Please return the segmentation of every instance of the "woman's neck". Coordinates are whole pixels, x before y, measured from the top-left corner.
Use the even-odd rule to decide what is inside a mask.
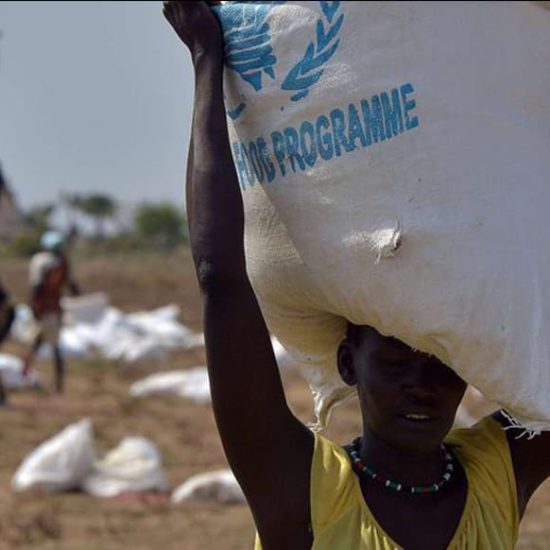
[[[400,483],[408,485],[429,485],[438,482],[443,474],[445,463],[443,452],[439,448],[425,453],[420,453],[396,448],[391,446],[367,428],[365,427],[359,453],[364,463],[375,472]]]

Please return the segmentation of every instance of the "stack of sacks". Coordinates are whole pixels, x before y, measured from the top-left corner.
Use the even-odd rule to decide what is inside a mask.
[[[176,349],[192,349],[203,345],[204,341],[203,335],[195,333],[190,329],[178,322],[179,308],[175,305],[169,305],[153,311],[126,314],[113,307],[103,307],[100,299],[91,300],[83,296],[77,307],[72,301],[66,319],[71,323],[62,328],[60,336],[60,348],[67,357],[85,357],[97,352],[106,359],[125,361],[129,363],[149,358],[163,358],[168,351]],[[32,314],[27,306],[19,305],[16,310],[16,320],[12,329],[12,336],[23,342],[29,342],[33,333],[33,323]],[[49,349],[44,345],[43,353],[50,353]]]
[[[223,3],[215,8],[226,37],[225,94],[231,147],[243,194],[247,269],[269,328],[301,364],[313,390],[320,426],[326,423],[331,407],[354,391],[342,383],[336,369],[337,346],[345,334],[346,321],[371,326],[443,361],[491,400],[510,409],[527,429],[550,429],[550,251],[546,241],[550,228],[550,136],[550,12],[536,2],[497,3],[423,2],[236,2]]]
[[[81,490],[93,496],[106,498],[128,493],[148,491],[166,491],[166,484],[160,452],[152,442],[142,437],[126,437],[101,460],[96,460],[96,455],[91,421],[87,418],[66,427],[63,431],[41,444],[26,457],[14,475],[12,481],[12,488],[18,492],[33,489],[38,489],[48,492],[60,492],[74,490]]]

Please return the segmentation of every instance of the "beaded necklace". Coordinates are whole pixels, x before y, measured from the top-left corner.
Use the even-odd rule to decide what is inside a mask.
[[[437,483],[425,486],[408,486],[392,480],[382,475],[375,472],[364,463],[361,458],[359,453],[361,438],[357,437],[353,442],[349,452],[355,470],[360,476],[364,475],[390,490],[397,492],[408,492],[412,494],[420,494],[433,493],[438,491],[451,480],[452,474],[454,470],[454,459],[448,450],[442,444],[441,449],[444,455],[446,465],[441,480]]]

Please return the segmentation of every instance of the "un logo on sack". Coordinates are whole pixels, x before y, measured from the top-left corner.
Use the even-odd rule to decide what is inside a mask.
[[[238,73],[241,78],[249,84],[254,92],[259,92],[263,86],[264,78],[276,79],[276,70],[277,58],[271,44],[270,28],[267,18],[273,8],[287,2],[281,1],[255,3],[227,2],[214,8],[222,24],[226,51],[226,67]],[[303,54],[298,61],[288,72],[282,81],[281,89],[291,92],[290,101],[299,101],[308,95],[310,90],[322,77],[324,70],[323,66],[330,60],[339,47],[340,42],[339,35],[344,19],[340,1],[320,1],[321,14],[316,23],[315,36],[307,45]],[[228,115],[235,120],[245,111],[246,103],[241,104],[228,111]]]

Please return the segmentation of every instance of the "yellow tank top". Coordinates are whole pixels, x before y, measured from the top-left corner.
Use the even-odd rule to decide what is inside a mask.
[[[517,539],[519,524],[515,480],[509,448],[504,431],[498,422],[487,417],[471,428],[451,431],[445,442],[454,446],[454,452],[464,469],[468,482],[468,492],[464,510],[448,550],[512,550]],[[357,476],[353,471],[347,454],[343,448],[316,433],[311,475],[311,517],[314,539],[312,550],[403,550],[382,529],[365,503]],[[257,537],[255,550],[262,550]]]

